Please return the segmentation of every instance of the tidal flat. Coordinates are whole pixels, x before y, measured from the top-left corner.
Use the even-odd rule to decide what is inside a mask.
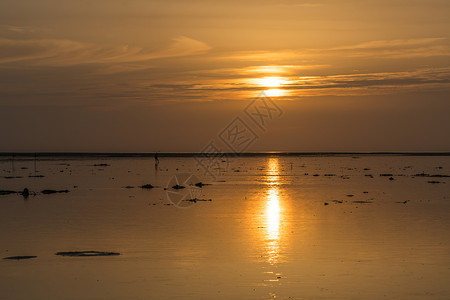
[[[0,299],[273,299],[450,299],[450,156],[369,155],[283,156],[274,154],[265,156],[230,157],[216,161],[207,168],[192,157],[160,157],[158,166],[152,157],[92,157],[88,156],[40,157],[0,157],[0,214]]]

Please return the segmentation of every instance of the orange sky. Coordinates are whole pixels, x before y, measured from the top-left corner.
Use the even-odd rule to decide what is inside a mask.
[[[449,129],[450,97],[450,3],[446,1],[297,1],[291,0],[221,1],[67,0],[1,0],[0,8],[0,151],[119,151],[123,152],[160,151],[200,151],[226,127],[262,91],[266,91],[283,111],[282,116],[261,133],[249,151],[450,151]]]

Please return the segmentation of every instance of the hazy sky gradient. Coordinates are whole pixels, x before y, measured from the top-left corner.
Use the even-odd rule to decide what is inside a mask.
[[[256,1],[224,1],[64,0],[0,0],[0,151],[97,151],[144,152],[148,151],[181,152],[199,151],[212,139],[262,91],[271,89],[263,78],[279,78],[279,97],[272,97],[285,113],[255,142],[250,151],[450,151],[450,99],[450,3],[446,1],[325,1],[264,0]]]

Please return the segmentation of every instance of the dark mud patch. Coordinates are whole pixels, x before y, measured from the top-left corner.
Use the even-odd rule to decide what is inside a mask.
[[[343,203],[343,201],[339,200],[332,200],[332,202],[339,204]]]
[[[422,173],[413,175],[415,177],[424,177],[441,178],[449,178],[450,176],[450,175],[436,174],[431,174]]]
[[[44,194],[48,194],[63,193],[69,193],[69,190],[53,190],[45,189],[47,190],[42,190],[41,193]]]
[[[92,251],[71,251],[67,252],[58,252],[54,255],[62,256],[77,257],[84,257],[103,256],[116,256],[120,255],[120,253],[114,252],[93,251]]]
[[[153,189],[154,187],[154,186],[150,184],[147,184],[140,186],[140,188],[145,189]]]
[[[193,184],[197,187],[202,188],[203,186],[207,186],[212,184],[207,184],[202,182],[198,182],[198,183]]]
[[[183,201],[196,203],[197,202],[210,202],[213,200],[211,199],[202,199],[195,198],[191,199],[183,200]]]
[[[0,190],[0,195],[5,195],[16,194],[19,192],[7,190]]]
[[[23,260],[28,259],[37,258],[37,256],[13,256],[9,257],[6,257],[2,259],[9,260]]]
[[[177,185],[172,186],[172,189],[178,189],[176,190],[180,189],[184,189],[185,187],[186,186],[182,186],[177,184]]]

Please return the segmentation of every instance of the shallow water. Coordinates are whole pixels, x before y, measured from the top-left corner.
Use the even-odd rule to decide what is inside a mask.
[[[375,156],[287,157],[237,157],[219,165],[224,169],[214,169],[215,178],[209,177],[193,158],[161,158],[157,170],[150,158],[41,158],[35,163],[33,159],[0,160],[0,190],[22,190],[26,187],[31,191],[38,192],[44,189],[71,190],[68,194],[32,195],[26,199],[16,194],[0,196],[0,258],[19,255],[37,255],[33,260],[0,260],[0,299],[337,299],[450,299],[450,178],[414,176],[421,173],[450,175],[450,157]],[[85,250],[121,252],[121,256],[101,257],[56,257],[55,252]],[[196,181],[212,184],[199,188],[187,184]],[[169,188],[178,180],[186,189],[176,190]],[[137,187],[149,183],[157,187],[149,191]],[[183,202],[192,198],[211,201]],[[44,178],[30,178],[29,175],[44,175]],[[108,166],[93,166],[104,163]]]

